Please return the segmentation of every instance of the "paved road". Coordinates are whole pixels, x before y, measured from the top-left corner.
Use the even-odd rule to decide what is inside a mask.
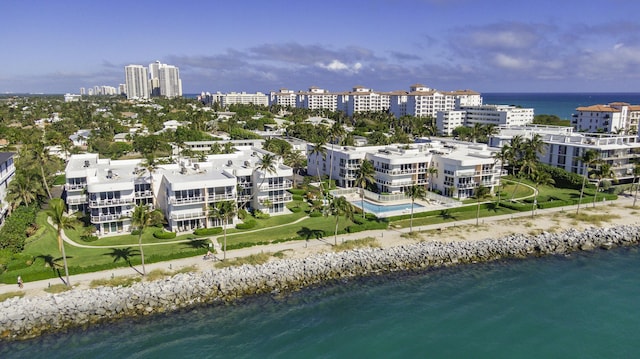
[[[305,247],[320,250],[330,248],[334,241],[334,236],[319,240],[301,241],[293,241],[263,246],[257,246],[227,251],[227,258],[245,257],[249,255],[263,252],[294,251],[309,250]],[[186,258],[164,262],[145,264],[146,271],[161,270],[170,272],[183,268],[192,266],[201,270],[214,268],[214,261],[222,257],[222,252],[218,251],[217,258],[210,260],[203,260],[202,256]],[[136,269],[127,267],[97,272],[80,274],[71,276],[71,284],[78,288],[88,288],[91,281],[98,279],[107,279],[120,276],[139,276],[140,265]],[[338,235],[339,242],[368,237],[375,237],[384,240],[397,239],[404,233],[409,232],[409,228],[391,228],[384,230],[377,230],[361,232],[350,234]],[[44,295],[45,289],[51,285],[62,284],[61,280],[57,278],[25,283],[23,290],[26,296],[37,295]],[[475,225],[475,219],[422,226],[414,226],[414,230],[423,231],[465,225]],[[517,213],[481,218],[481,223],[491,222],[531,216],[531,212],[521,212]],[[536,211],[537,215],[566,211],[575,211],[577,206],[567,206],[547,209],[540,209]],[[20,291],[16,283],[15,285],[0,284],[0,293]],[[632,204],[634,198],[620,196],[616,203],[621,206],[628,206]],[[599,202],[598,206],[612,203],[610,202]],[[581,208],[591,207],[591,204],[583,204]]]

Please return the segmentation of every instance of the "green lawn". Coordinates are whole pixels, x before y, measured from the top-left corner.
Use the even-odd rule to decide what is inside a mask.
[[[299,207],[300,211],[287,215],[275,216],[265,219],[256,219],[256,227],[244,231],[232,228],[227,231],[227,245],[229,249],[286,240],[302,240],[307,237],[314,238],[319,235],[331,242],[335,227],[335,217],[308,217],[309,205],[303,201],[295,201],[289,204],[289,208]],[[29,238],[24,250],[21,254],[9,255],[0,252],[0,268],[7,267],[0,275],[0,282],[13,284],[18,274],[28,281],[57,277],[58,273],[50,266],[51,262],[62,273],[62,259],[58,249],[55,229],[47,223],[44,211],[37,215],[38,232]],[[129,234],[111,237],[101,238],[95,241],[86,242],[81,239],[85,229],[80,229],[66,231],[67,235],[78,244],[98,248],[82,248],[65,244],[70,273],[74,274],[128,266],[127,258],[132,265],[139,265],[141,260],[138,254],[138,236]],[[158,228],[148,228],[143,235],[145,262],[150,263],[179,258],[202,255],[207,251],[210,238],[222,244],[223,234],[199,237],[193,234],[185,234],[169,240],[164,240],[153,237],[153,232]],[[517,203],[510,203],[511,194],[516,190],[516,198],[533,195],[533,190],[528,187],[511,183],[504,186],[500,206],[496,206],[497,197],[490,199],[489,203],[481,205],[480,217],[490,216],[531,210],[533,198],[529,198]],[[464,220],[476,219],[476,207],[473,199],[470,206],[446,210],[414,214],[413,227],[418,226]],[[356,215],[359,225],[341,216],[338,227],[339,235],[346,232],[348,227],[354,231],[386,228],[390,225],[397,227],[409,227],[410,222],[409,215],[398,216],[387,220],[373,220],[362,221],[360,215]],[[567,205],[576,203],[580,195],[579,190],[558,189],[553,187],[541,187],[538,202],[540,207],[547,205]],[[593,199],[593,189],[587,189],[582,203],[591,203]],[[606,195],[610,200],[616,197],[612,195]],[[602,198],[605,194],[600,193],[598,199]],[[304,220],[295,224],[291,224],[300,219]],[[115,245],[119,248],[107,248]]]

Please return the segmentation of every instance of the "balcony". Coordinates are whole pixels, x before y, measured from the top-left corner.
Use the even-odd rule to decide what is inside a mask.
[[[71,184],[67,183],[66,185],[65,183],[65,189],[68,191],[77,190],[81,190],[85,188],[86,188],[87,184],[86,183],[76,184]]]
[[[236,200],[237,197],[236,194],[230,193],[226,194],[222,194],[210,195],[206,198],[209,202],[213,202],[229,200]]]
[[[265,197],[261,197],[257,200],[262,204],[264,204],[267,200],[271,202],[271,204],[279,203],[288,202],[292,200],[292,195],[290,194],[286,194],[281,196]]]
[[[262,191],[281,190],[288,189],[292,188],[292,181],[286,180],[285,181],[281,183],[271,184],[263,184],[258,188]]]
[[[135,201],[134,198],[115,198],[111,199],[105,199],[93,200],[89,201],[89,206],[92,207],[115,206],[113,205],[125,205],[134,204]]]
[[[175,214],[171,214],[170,218],[173,220],[180,220],[189,219],[202,218],[207,217],[207,213],[202,211],[197,211],[199,212],[179,213]]]
[[[100,223],[116,221],[121,220],[126,218],[127,216],[123,214],[105,214],[103,215],[93,216],[92,214],[91,218],[91,222],[95,224],[96,223]]]
[[[84,197],[67,197],[67,203],[68,205],[85,204],[87,203],[87,199],[86,196]]]
[[[464,183],[460,184],[460,182],[457,186],[458,189],[464,189],[475,188],[477,184],[475,183],[477,182],[471,182],[469,183]]]
[[[153,192],[150,190],[146,190],[148,191],[143,191],[135,192],[135,194],[134,194],[136,198],[151,197],[153,197]]]
[[[197,197],[185,197],[179,198],[171,197],[169,201],[170,204],[177,205],[195,204],[199,203],[203,203],[206,201],[205,200],[204,196],[199,196]]]

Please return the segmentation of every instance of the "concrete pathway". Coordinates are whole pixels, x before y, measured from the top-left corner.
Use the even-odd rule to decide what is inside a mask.
[[[331,248],[334,240],[333,235],[325,238],[306,241],[300,240],[267,245],[263,245],[227,251],[226,255],[227,259],[238,258],[265,252],[275,253],[281,251],[307,251],[311,248],[319,250]],[[160,270],[171,273],[182,268],[192,267],[198,270],[210,269],[214,268],[214,262],[221,259],[223,254],[219,250],[214,260],[204,260],[203,256],[199,256],[156,263],[149,263],[145,265],[147,273],[156,270]],[[74,275],[70,277],[71,284],[76,288],[89,288],[91,281],[99,279],[107,279],[123,276],[140,276],[141,266],[135,268],[127,267],[96,272]],[[4,293],[21,291],[25,292],[25,296],[44,295],[46,287],[63,283],[58,277],[34,282],[26,282],[23,289],[19,289],[17,283],[14,285],[0,284],[0,294]],[[347,234],[338,235],[337,241],[341,242],[368,237],[374,237],[383,240],[398,240],[402,234],[409,232],[409,228],[390,228],[385,230],[376,230]],[[458,226],[476,225],[476,218],[466,220],[429,225],[413,226],[414,231],[422,231],[442,229]],[[532,216],[531,211],[480,218],[480,224]],[[577,206],[569,206],[535,210],[537,215],[566,211],[575,211]],[[630,206],[633,202],[633,197],[621,196],[614,202],[620,206]],[[64,239],[67,244],[85,247],[71,240],[65,234]],[[279,226],[294,225],[309,217],[303,217],[297,221]],[[598,202],[597,206],[608,205],[613,202]],[[583,204],[580,208],[585,209],[593,204]],[[89,248],[109,248],[100,246],[89,246]],[[259,229],[250,232],[259,232]]]

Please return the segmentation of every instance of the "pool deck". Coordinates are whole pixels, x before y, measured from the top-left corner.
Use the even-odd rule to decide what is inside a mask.
[[[438,202],[422,200],[415,200],[414,214],[417,213],[435,210],[451,208],[452,207]],[[394,211],[375,212],[364,209],[367,213],[371,213],[380,218],[384,218],[408,214],[412,213],[410,209],[406,209]],[[385,206],[411,204],[411,200],[410,199],[399,201],[379,202],[365,197],[365,201],[381,206]],[[350,195],[346,197],[356,208],[362,209],[360,204],[361,200],[360,196],[354,195]],[[416,205],[422,206],[420,208]]]

